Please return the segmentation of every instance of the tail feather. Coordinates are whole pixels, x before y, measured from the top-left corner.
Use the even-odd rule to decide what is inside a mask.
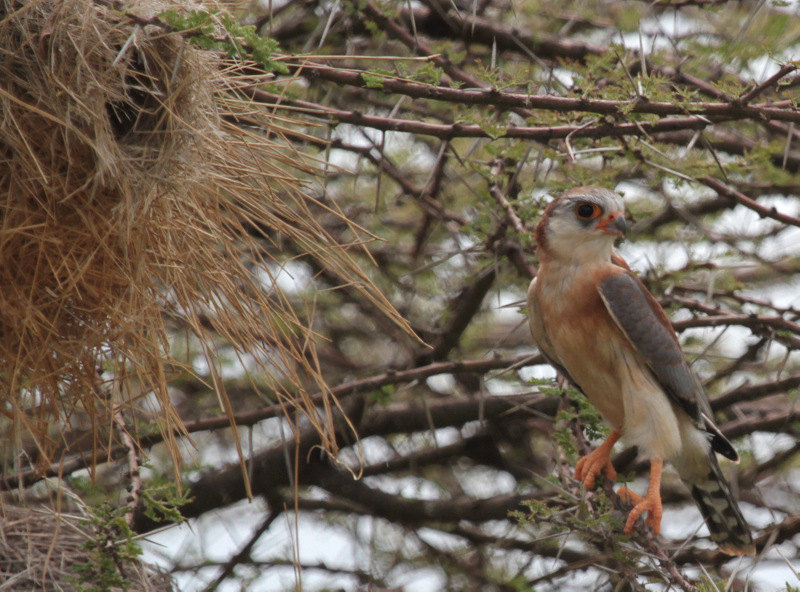
[[[705,431],[710,440],[712,449],[723,456],[736,463],[740,462],[738,453],[731,443],[722,433],[709,417],[702,413],[701,417],[703,421]]]
[[[711,534],[711,538],[723,552],[732,555],[755,555],[755,547],[750,530],[733,496],[730,486],[723,475],[713,451],[709,451],[709,471],[704,478],[694,478],[691,482],[685,481],[695,502],[700,510]]]

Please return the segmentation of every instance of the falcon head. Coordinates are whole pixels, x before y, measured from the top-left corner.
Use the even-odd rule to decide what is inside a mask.
[[[570,260],[581,263],[596,261],[609,261],[614,253],[614,242],[626,234],[626,227],[624,202],[618,194],[606,189],[595,187],[578,187],[566,191],[548,205],[536,230],[536,240],[541,258]]]

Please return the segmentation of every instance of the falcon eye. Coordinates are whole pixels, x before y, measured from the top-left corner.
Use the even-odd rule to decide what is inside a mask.
[[[592,220],[600,216],[602,212],[600,207],[598,205],[584,202],[576,206],[575,212],[578,217],[583,220]]]

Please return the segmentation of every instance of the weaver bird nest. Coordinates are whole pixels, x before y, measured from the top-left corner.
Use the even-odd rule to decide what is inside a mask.
[[[215,371],[220,336],[238,352],[248,352],[261,363],[270,389],[291,394],[290,403],[313,407],[301,385],[323,386],[309,363],[307,329],[274,281],[264,281],[280,264],[266,259],[264,243],[290,240],[357,287],[364,277],[344,250],[335,246],[309,213],[300,177],[314,171],[284,146],[278,125],[232,90],[268,80],[226,56],[196,49],[183,33],[171,30],[153,15],[167,6],[136,2],[134,15],[91,0],[4,2],[0,6],[0,260],[0,387],[4,396],[0,420],[6,441],[18,441],[12,468],[20,465],[21,434],[33,439],[35,455],[44,466],[68,438],[54,426],[88,429],[130,427],[134,414],[118,415],[145,399],[156,401],[154,417],[174,451],[181,424],[168,399],[167,386],[171,374],[192,370],[191,365],[172,356],[168,330],[191,337],[207,359],[211,374],[203,378],[218,389],[222,410],[233,416]]]

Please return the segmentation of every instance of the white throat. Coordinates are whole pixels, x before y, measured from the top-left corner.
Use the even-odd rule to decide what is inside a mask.
[[[551,258],[581,266],[606,263],[610,262],[614,249],[614,237],[601,232],[592,232],[555,218],[550,223],[547,233],[548,254]]]

